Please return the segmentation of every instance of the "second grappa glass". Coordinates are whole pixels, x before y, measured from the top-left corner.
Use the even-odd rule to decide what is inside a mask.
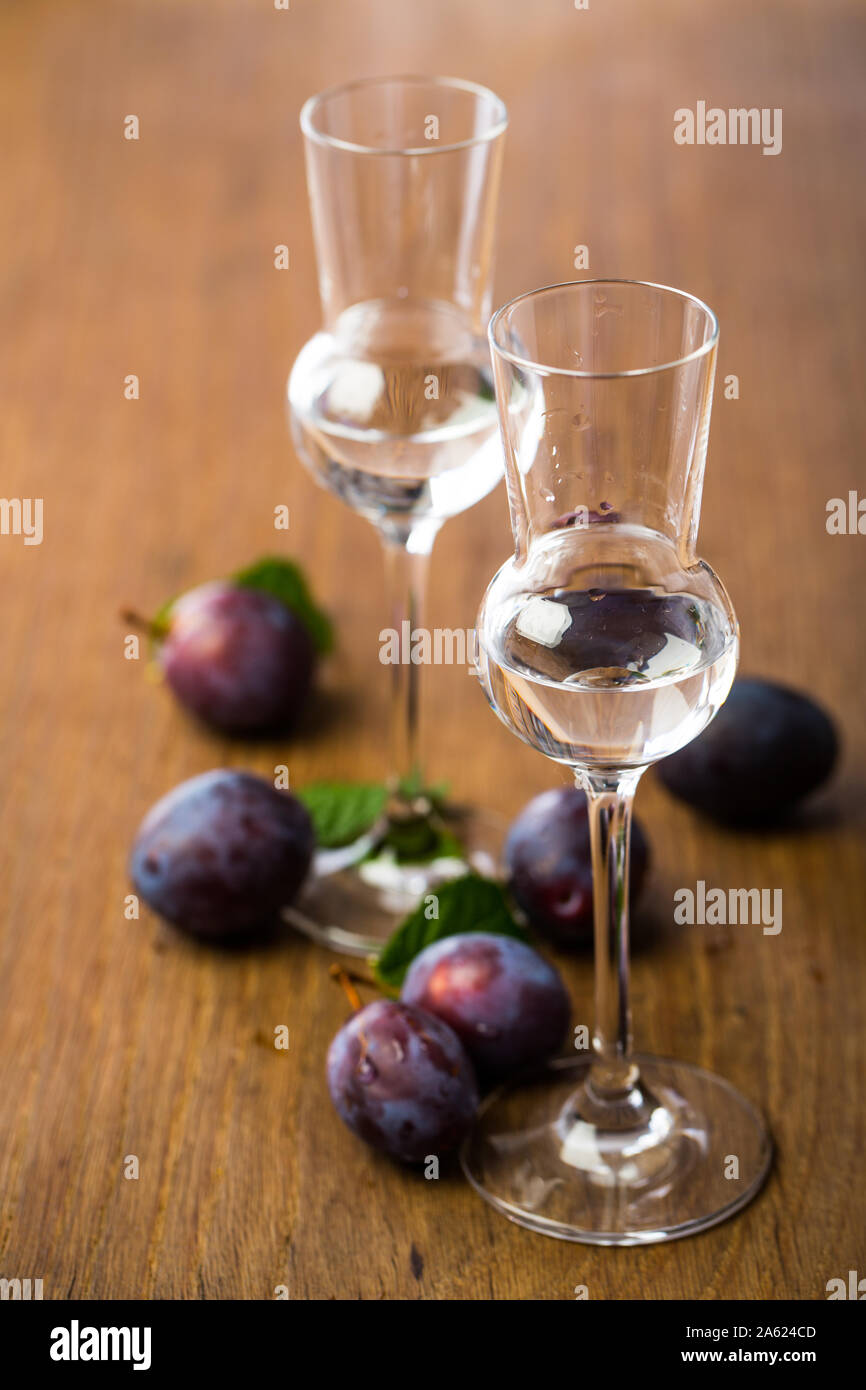
[[[454,79],[396,77],[358,81],[311,98],[301,116],[324,324],[301,351],[292,370],[288,390],[293,434],[300,454],[315,479],[375,525],[384,544],[391,595],[388,627],[401,637],[420,628],[426,571],[434,539],[444,521],[477,503],[502,479],[502,459],[485,328],[490,314],[494,223],[506,119],[503,103],[486,88]],[[377,951],[403,915],[442,879],[490,864],[491,822],[482,815],[460,814],[424,794],[418,747],[419,666],[407,653],[389,666],[392,688],[390,719],[392,793],[385,824],[386,836],[399,847],[373,853],[365,837],[338,855],[319,854],[312,892],[287,915],[325,943],[360,955]]]
[[[676,1238],[708,1227],[746,1204],[763,1181],[770,1159],[769,1137],[755,1108],[726,1082],[691,1064],[632,1054],[628,983],[629,838],[633,795],[643,770],[700,735],[728,694],[737,665],[738,631],[730,599],[715,574],[695,553],[717,346],[716,318],[702,302],[678,291],[636,282],[590,281],[555,286],[522,296],[495,314],[490,331],[515,551],[488,588],[478,621],[481,678],[495,712],[514,733],[549,758],[570,767],[588,799],[593,862],[595,930],[595,1015],[592,1050],[490,1095],[463,1153],[465,1171],[483,1196],[516,1222],[557,1237],[600,1244],[634,1244]]]

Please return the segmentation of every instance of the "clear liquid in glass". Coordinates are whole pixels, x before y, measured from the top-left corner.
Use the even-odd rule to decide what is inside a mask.
[[[704,569],[698,572],[695,592],[688,590],[689,575],[671,563],[663,582],[635,581],[628,565],[586,561],[586,544],[566,539],[557,545],[555,583],[537,585],[538,558],[531,569],[536,578],[530,589],[521,586],[521,570],[512,562],[501,570],[486,598],[479,631],[479,670],[492,707],[511,730],[549,758],[571,766],[624,768],[645,766],[678,750],[694,739],[709,722],[729,692],[737,662],[737,634],[728,609],[714,597]],[[605,541],[612,552],[624,527],[605,526]],[[659,537],[650,546],[657,559],[668,549]],[[564,564],[563,546],[573,561]]]
[[[428,519],[442,521],[471,507],[491,491],[502,476],[503,466],[487,341],[471,332],[463,315],[451,304],[394,298],[357,304],[342,313],[333,332],[318,332],[300,353],[289,379],[289,393],[294,437],[300,453],[318,481],[372,521]]]

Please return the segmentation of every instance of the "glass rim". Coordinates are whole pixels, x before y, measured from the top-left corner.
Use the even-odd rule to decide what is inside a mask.
[[[307,99],[301,109],[299,121],[303,135],[318,144],[347,152],[366,155],[403,156],[433,155],[451,152],[488,143],[504,133],[508,125],[507,109],[502,99],[491,89],[473,81],[465,79],[417,74],[397,74],[358,78],[326,88]],[[477,135],[445,144],[430,143],[423,146],[388,147],[367,145],[331,135],[317,128],[314,117],[319,106],[329,99],[369,86],[399,85],[423,84],[464,91],[490,100],[493,106],[494,118],[489,128]]]
[[[719,336],[719,324],[715,312],[699,297],[671,286],[636,279],[609,277],[593,277],[583,280],[567,281],[545,286],[519,294],[500,307],[493,315],[488,326],[488,337],[492,352],[515,366],[527,369],[537,374],[596,380],[642,377],[682,367],[707,355],[717,344]],[[704,343],[686,355],[660,364],[617,371],[595,371],[557,366],[523,357],[507,348],[497,340],[496,331],[503,318],[519,304],[557,291],[591,285],[628,286],[659,291],[690,302],[700,308],[707,316],[711,329],[710,335]]]

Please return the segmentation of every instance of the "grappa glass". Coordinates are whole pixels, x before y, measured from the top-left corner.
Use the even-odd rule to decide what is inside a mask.
[[[390,594],[389,628],[399,634],[420,628],[425,577],[433,541],[443,522],[485,497],[502,477],[502,456],[485,329],[490,315],[495,212],[506,123],[505,106],[493,93],[470,82],[439,78],[391,77],[357,81],[311,98],[301,115],[324,326],[303,348],[292,369],[288,390],[293,435],[301,457],[316,480],[376,526],[385,548]],[[391,665],[391,798],[387,816],[402,845],[421,845],[413,862],[410,851],[368,858],[369,840],[318,859],[312,892],[288,915],[311,934],[337,948],[363,955],[378,949],[398,919],[438,881],[487,862],[485,818],[463,815],[448,827],[446,854],[422,850],[430,816],[448,818],[448,809],[412,792],[422,785],[418,747],[419,664],[406,660]]]
[[[591,1050],[493,1092],[463,1150],[464,1169],[482,1195],[514,1221],[555,1237],[601,1244],[636,1244],[675,1238],[704,1229],[738,1210],[756,1193],[769,1168],[771,1145],[764,1123],[752,1105],[724,1081],[691,1064],[632,1054],[628,962],[628,881],[631,808],[637,783],[645,767],[689,743],[709,723],[729,692],[737,664],[738,630],[729,595],[695,551],[719,329],[708,306],[677,290],[637,282],[596,280],[554,286],[521,296],[493,316],[490,335],[515,551],[490,584],[478,618],[480,678],[495,712],[515,734],[553,760],[569,766],[588,799],[593,863],[595,931],[595,1021]]]

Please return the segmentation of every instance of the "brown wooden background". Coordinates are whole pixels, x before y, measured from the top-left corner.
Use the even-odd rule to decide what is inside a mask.
[[[285,1282],[294,1298],[569,1298],[579,1282],[596,1298],[822,1298],[827,1279],[866,1268],[864,924],[864,537],[825,534],[826,500],[865,486],[863,84],[866,14],[856,0],[595,0],[581,13],[567,0],[294,0],[287,14],[265,0],[51,4],[28,0],[0,12],[0,442],[3,496],[44,496],[45,543],[0,536],[0,856],[0,1275],[44,1278],[45,1297],[269,1298]],[[340,1125],[326,1098],[322,1060],[345,1009],[326,975],[330,957],[300,939],[250,958],[217,956],[123,913],[127,845],[146,806],[180,779],[224,762],[268,771],[287,758],[295,783],[321,775],[379,775],[386,690],[376,655],[383,594],[374,533],[307,480],[287,441],[281,400],[288,367],[319,317],[296,114],[313,90],[357,74],[438,70],[490,83],[510,105],[496,298],[573,275],[573,246],[590,246],[590,272],[672,282],[707,298],[722,319],[720,375],[738,374],[741,399],[716,403],[700,549],[728,581],[743,623],[743,668],[808,686],[838,714],[846,733],[845,765],[795,834],[740,837],[700,822],[647,778],[638,801],[656,856],[643,913],[661,924],[655,946],[637,955],[634,992],[638,1044],[715,1067],[765,1107],[779,1147],[778,1166],[763,1196],[734,1222],[666,1248],[616,1251],[561,1245],[508,1225],[454,1176],[429,1184],[369,1155]],[[273,506],[291,505],[290,551],[302,559],[339,624],[340,654],[323,677],[330,700],[289,747],[230,747],[195,729],[122,651],[121,602],[152,609],[167,595],[274,548]],[[559,775],[500,728],[467,675],[444,667],[427,673],[429,765],[460,794],[513,811]],[[435,552],[430,624],[470,627],[483,586],[511,547],[502,491],[446,528]],[[671,926],[673,890],[696,882],[784,889],[783,933]],[[784,108],[784,153],[771,159],[755,148],[677,148],[672,112],[697,103]],[[579,1019],[589,1019],[589,963],[564,963]],[[288,1054],[270,1046],[277,1023],[291,1028]],[[123,116],[140,116],[141,140],[123,140]],[[291,270],[273,269],[275,244],[290,246]],[[140,375],[141,400],[123,399],[126,374]],[[126,1154],[139,1155],[140,1180],[121,1176]]]

